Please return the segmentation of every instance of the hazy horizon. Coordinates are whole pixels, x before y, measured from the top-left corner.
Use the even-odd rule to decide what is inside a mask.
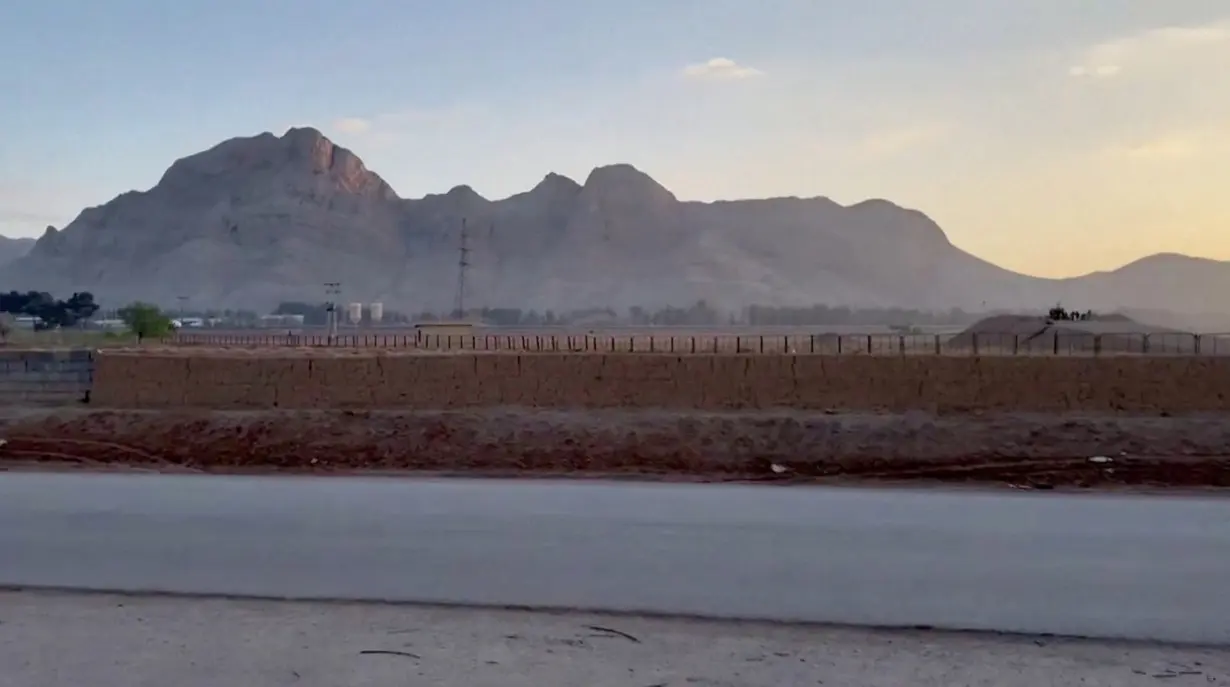
[[[1230,261],[1230,88],[1216,65],[1230,63],[1230,7],[1217,0],[1091,0],[1078,7],[1060,0],[949,0],[942,9],[906,0],[873,0],[856,7],[834,1],[630,0],[584,4],[542,0],[503,5],[464,0],[448,4],[373,1],[344,7],[317,0],[272,0],[255,7],[238,0],[186,0],[167,6],[147,0],[51,0],[14,6],[0,27],[0,83],[20,107],[0,110],[0,124],[9,135],[0,151],[0,234],[37,237],[48,223],[61,228],[83,208],[153,184],[173,161],[232,137],[310,125],[353,150],[404,197],[418,197],[464,184],[493,199],[529,189],[550,171],[581,180],[596,166],[627,162],[646,172],[684,200],[823,195],[845,205],[877,197],[925,212],[963,249],[1008,269],[1042,277],[1070,276],[1115,268],[1160,251]]]

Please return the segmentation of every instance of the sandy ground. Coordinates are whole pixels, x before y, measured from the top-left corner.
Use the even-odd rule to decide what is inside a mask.
[[[577,412],[512,409],[425,412],[385,411],[230,411],[163,412],[11,409],[0,410],[0,463],[17,467],[34,465],[119,466],[159,470],[242,471],[292,470],[331,473],[383,471],[479,475],[621,476],[718,480],[841,481],[931,480],[952,483],[994,483],[1043,488],[1122,486],[1230,487],[1230,416],[1153,417],[1004,414],[966,415],[771,412],[713,413],[614,410]]]
[[[770,687],[817,685],[873,687],[980,685],[1003,687],[1083,686],[1230,685],[1230,649],[1105,643],[1059,639],[708,622],[688,620],[382,605],[302,603],[194,598],[113,596],[11,591],[0,593],[0,687],[90,687],[255,685],[308,687],[426,685],[481,687]]]

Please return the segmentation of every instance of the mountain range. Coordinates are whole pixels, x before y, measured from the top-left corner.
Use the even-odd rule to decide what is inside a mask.
[[[959,249],[924,213],[876,199],[845,206],[823,197],[685,203],[645,173],[626,163],[595,168],[582,183],[551,172],[529,191],[493,201],[464,186],[418,199],[403,199],[353,153],[311,128],[294,128],[283,134],[234,138],[173,163],[151,190],[127,192],[100,206],[85,209],[63,229],[49,227],[21,258],[5,260],[9,245],[0,243],[0,276],[4,290],[92,291],[103,302],[142,300],[177,306],[184,296],[192,307],[243,307],[262,311],[284,300],[323,301],[325,282],[340,282],[344,301],[380,301],[403,311],[448,310],[454,305],[463,230],[466,238],[467,304],[544,309],[684,305],[703,299],[716,306],[831,304],[855,307],[1041,311],[1059,301],[1073,308],[1103,310],[1130,308],[1205,315],[1230,313],[1230,263],[1170,254],[1153,255],[1118,269],[1069,279],[1043,279],[1008,271]]]

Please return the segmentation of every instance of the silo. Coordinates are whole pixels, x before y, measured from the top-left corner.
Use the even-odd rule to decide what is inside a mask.
[[[378,323],[382,320],[383,310],[383,305],[379,302],[374,302],[369,304],[369,316],[370,322],[374,324]]]
[[[353,324],[358,324],[362,321],[363,305],[362,303],[349,303],[347,307],[347,312],[348,320]]]

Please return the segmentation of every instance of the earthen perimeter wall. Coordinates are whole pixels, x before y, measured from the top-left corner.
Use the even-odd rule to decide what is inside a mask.
[[[1172,413],[1230,411],[1230,359],[1187,357],[1048,358],[765,356],[585,355],[563,354],[416,356],[377,355],[327,358],[105,354],[97,356],[92,403],[101,406],[156,409],[181,408],[386,408],[439,409],[484,406],[512,406],[554,408],[619,407],[721,410],[781,408],[962,412],[1003,410]]]

